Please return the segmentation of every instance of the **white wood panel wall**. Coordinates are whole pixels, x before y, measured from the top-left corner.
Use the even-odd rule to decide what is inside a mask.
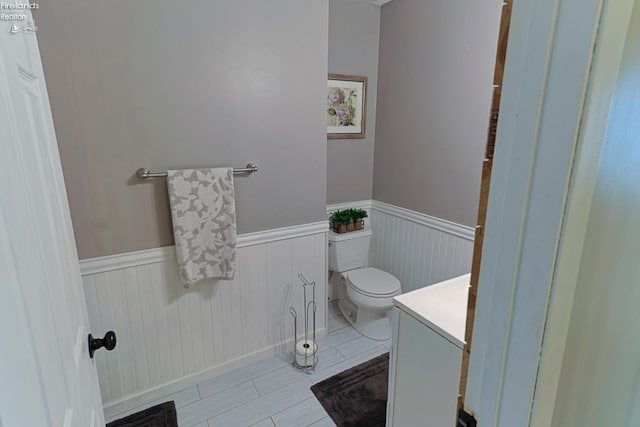
[[[385,203],[373,201],[371,221],[373,232],[369,258],[369,265],[391,273],[399,279],[404,293],[470,272],[473,252],[473,229]]]
[[[101,336],[110,329],[116,331],[118,342],[116,350],[109,352],[102,350],[96,353],[96,360],[106,412],[135,405],[153,398],[159,391],[166,392],[209,378],[256,359],[286,350],[293,333],[289,306],[294,305],[298,313],[302,313],[302,287],[296,273],[303,273],[309,280],[317,282],[318,326],[320,336],[324,335],[326,322],[326,222],[307,229],[308,235],[285,238],[287,233],[277,232],[271,233],[277,240],[270,240],[269,234],[261,233],[258,239],[245,239],[238,251],[238,270],[234,281],[220,281],[214,284],[202,284],[188,290],[180,286],[172,247],[113,257],[83,261],[83,279],[93,335]],[[296,229],[287,234],[295,236]],[[299,322],[299,332],[304,325]]]

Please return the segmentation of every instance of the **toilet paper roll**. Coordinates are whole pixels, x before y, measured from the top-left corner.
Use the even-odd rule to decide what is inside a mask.
[[[295,353],[296,363],[298,366],[305,367],[314,365],[315,357],[317,350],[317,344],[312,340],[301,340],[296,343],[295,349],[296,355]]]

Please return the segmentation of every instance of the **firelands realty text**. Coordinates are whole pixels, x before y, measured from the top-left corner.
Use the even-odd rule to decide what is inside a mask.
[[[0,20],[15,21],[25,21],[29,19],[28,15],[21,11],[30,10],[34,10],[39,9],[39,3],[5,2],[0,2]]]

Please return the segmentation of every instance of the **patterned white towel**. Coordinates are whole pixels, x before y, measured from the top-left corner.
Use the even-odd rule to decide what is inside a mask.
[[[167,181],[173,224],[177,259],[181,277],[184,287],[188,288],[200,281],[207,279],[233,279],[236,268],[236,230],[233,168],[217,168],[215,169],[173,170],[168,171]]]

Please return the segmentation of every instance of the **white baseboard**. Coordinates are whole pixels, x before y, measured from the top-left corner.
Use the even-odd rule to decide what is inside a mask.
[[[164,398],[169,395],[232,371],[236,369],[267,357],[274,356],[280,353],[279,349],[286,348],[292,345],[293,340],[287,340],[285,343],[274,345],[232,360],[221,365],[210,368],[166,383],[126,397],[117,401],[111,402],[104,407],[105,418],[108,422],[118,418],[124,413],[133,409]],[[317,338],[322,338],[326,336],[326,328],[317,329]]]

